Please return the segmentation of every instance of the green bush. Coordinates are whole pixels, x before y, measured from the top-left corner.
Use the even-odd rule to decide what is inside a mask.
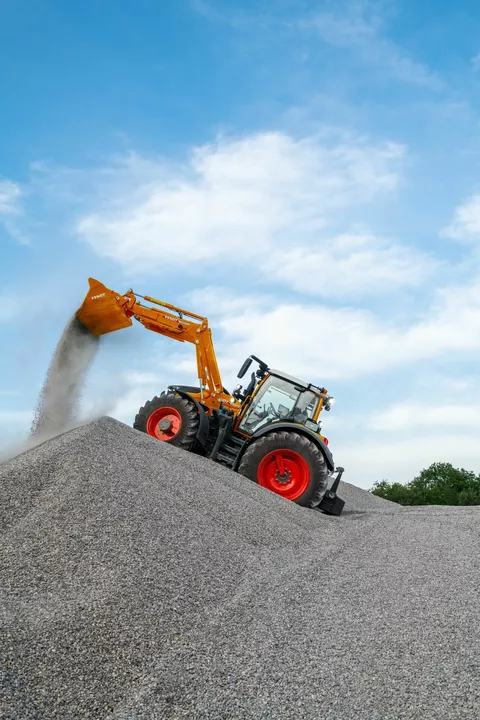
[[[403,505],[480,505],[480,476],[470,471],[454,468],[450,463],[434,463],[423,471],[408,484],[396,483],[390,483],[386,480],[376,482],[371,490],[373,494]]]

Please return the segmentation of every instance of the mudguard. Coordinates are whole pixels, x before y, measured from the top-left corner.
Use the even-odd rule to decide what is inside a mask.
[[[168,386],[168,390],[171,390],[193,403],[197,409],[199,416],[199,426],[196,438],[201,447],[205,449],[208,440],[210,424],[208,418],[204,409],[198,401],[189,394],[192,392],[199,392],[198,388],[187,386]]]
[[[317,434],[303,426],[295,424],[282,422],[272,423],[254,433],[251,439],[254,440],[273,431],[283,430],[294,431],[304,435],[313,441],[324,455],[329,471],[332,472],[335,470],[335,465],[331,451],[329,449]],[[237,466],[240,459],[238,457],[235,465]]]

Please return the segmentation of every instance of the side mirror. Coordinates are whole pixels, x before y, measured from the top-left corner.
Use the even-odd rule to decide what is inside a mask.
[[[257,371],[257,375],[259,378],[263,378],[268,369],[268,365],[264,362],[254,355],[250,356],[259,364],[259,368]]]
[[[245,360],[237,376],[239,378],[243,378],[243,377],[251,365],[252,363],[252,358],[250,357]]]

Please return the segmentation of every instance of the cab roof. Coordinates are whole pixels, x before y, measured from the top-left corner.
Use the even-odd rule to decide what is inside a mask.
[[[269,368],[268,371],[272,376],[278,377],[298,386],[305,390],[310,389],[312,392],[322,394],[322,392],[320,388],[288,374],[276,369]]]

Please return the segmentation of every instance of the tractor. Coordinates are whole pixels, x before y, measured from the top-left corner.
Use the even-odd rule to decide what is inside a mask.
[[[239,384],[232,393],[228,392],[222,382],[207,318],[146,295],[140,295],[132,290],[120,295],[93,278],[89,278],[89,289],[75,317],[96,337],[131,326],[135,320],[147,329],[172,339],[193,344],[196,350],[198,386],[171,385],[163,392],[149,400],[138,410],[133,425],[134,429],[186,451],[201,455],[232,470],[286,499],[306,508],[316,508],[330,515],[341,515],[345,502],[336,495],[344,469],[335,465],[326,437],[321,434],[321,411],[330,411],[333,399],[326,390],[270,367],[255,355],[250,355],[243,364],[237,377],[242,380],[255,361],[257,367],[245,388]]]

